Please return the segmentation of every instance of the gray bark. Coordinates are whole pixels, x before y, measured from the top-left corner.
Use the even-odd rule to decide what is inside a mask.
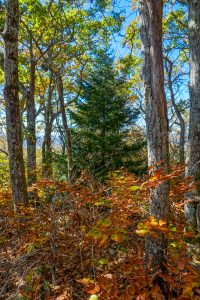
[[[163,64],[162,41],[162,18],[163,0],[140,0],[141,29],[142,52],[143,60],[143,67],[142,74],[145,105],[146,124],[148,152],[148,162],[149,166],[155,165],[155,169],[161,167],[167,172],[169,168],[168,130],[167,112],[167,108],[164,89],[164,75]],[[169,187],[167,182],[165,182],[152,189],[150,195],[150,213],[158,220],[162,219],[163,220],[168,221],[170,211],[169,202]],[[160,267],[165,260],[167,245],[167,241],[161,233],[159,238],[149,238],[146,245],[146,252],[147,264],[151,266],[154,270]]]
[[[190,96],[190,112],[189,135],[189,148],[188,171],[188,175],[193,176],[195,181],[200,180],[200,0],[188,0],[189,10],[189,43],[190,65],[190,82],[189,86]],[[193,205],[190,205],[191,209],[194,213],[189,215],[194,216],[188,220],[191,225],[192,222],[194,227],[198,226],[197,225],[196,215],[197,203],[194,197]],[[200,195],[200,186],[198,183],[196,191],[196,195]]]
[[[180,164],[184,164],[185,162],[185,122],[180,110],[179,109],[178,105],[176,103],[173,87],[172,77],[173,65],[172,61],[167,58],[166,59],[166,68],[168,79],[167,77],[169,90],[170,92],[171,102],[175,112],[179,121],[180,127],[180,131],[179,150],[179,160]]]
[[[49,74],[50,80],[48,90],[47,100],[47,104],[45,107],[45,131],[44,140],[42,146],[42,173],[43,177],[51,178],[53,174],[52,163],[52,141],[51,137],[53,122],[52,100],[52,94],[53,90],[52,83],[52,79],[53,79],[51,70],[50,72],[49,70],[50,76]]]
[[[4,64],[5,78],[4,95],[6,106],[6,114],[7,136],[10,170],[10,176],[12,188],[14,202],[15,204],[20,203],[26,204],[28,202],[26,181],[24,164],[23,157],[22,137],[22,133],[20,113],[18,91],[18,43],[19,21],[19,15],[18,0],[7,0],[6,10],[7,12],[6,17],[5,28],[3,34],[4,41],[5,45],[5,55]]]
[[[36,168],[36,121],[35,100],[35,79],[36,63],[34,59],[32,43],[32,38],[30,35],[30,82],[29,89],[27,97],[27,174],[28,186],[32,186],[32,184],[36,183],[37,179]]]
[[[63,126],[65,133],[67,145],[67,151],[68,169],[68,179],[70,183],[73,178],[73,157],[72,150],[71,135],[70,128],[69,130],[67,119],[65,108],[64,98],[63,89],[63,84],[61,75],[58,74],[57,77],[57,87],[60,105],[60,107],[62,118]]]

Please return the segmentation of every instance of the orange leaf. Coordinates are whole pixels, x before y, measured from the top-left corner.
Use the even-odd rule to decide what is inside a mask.
[[[174,283],[174,279],[170,276],[166,274],[159,274],[159,278],[160,277],[166,281],[168,283]]]
[[[100,292],[100,288],[98,284],[90,284],[89,286],[85,288],[85,291],[89,294],[94,295],[92,294],[96,294]]]
[[[123,236],[121,234],[117,233],[111,235],[111,239],[116,242],[121,242],[123,240]]]

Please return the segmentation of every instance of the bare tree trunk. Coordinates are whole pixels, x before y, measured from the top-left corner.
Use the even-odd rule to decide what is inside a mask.
[[[45,132],[44,139],[42,147],[42,173],[43,177],[51,178],[53,174],[52,163],[52,142],[51,137],[53,122],[52,102],[52,94],[53,90],[52,83],[52,73],[50,70],[50,79],[48,91],[47,101],[47,105],[45,108]]]
[[[189,163],[188,171],[188,175],[194,176],[195,181],[200,180],[200,0],[188,0],[189,8],[189,42],[190,64],[190,83],[189,87],[190,93],[190,112],[189,135],[189,158],[188,165]],[[196,215],[197,203],[194,198],[193,204],[191,201],[188,207],[185,207],[186,215],[189,222],[195,227],[197,222]],[[199,196],[200,194],[200,185],[198,184],[196,191],[196,195]]]
[[[32,42],[32,38],[30,35],[30,83],[28,95],[27,100],[27,176],[28,186],[32,186],[37,180],[36,167],[36,122],[35,101],[35,75],[36,63],[34,59]]]
[[[162,20],[163,0],[140,0],[141,27],[142,52],[143,58],[143,84],[145,103],[146,123],[148,150],[148,162],[149,166],[155,165],[155,169],[161,167],[167,172],[169,168],[168,129],[167,112],[167,108],[164,89],[164,75],[163,64],[162,41]],[[167,182],[160,184],[151,190],[150,201],[150,213],[158,220],[163,220],[168,221],[170,212],[169,201],[169,187]],[[147,265],[151,267],[154,270],[162,266],[162,264],[165,260],[167,247],[167,241],[162,233],[158,238],[148,238],[146,245],[146,251]]]
[[[23,157],[22,137],[22,133],[20,113],[19,104],[18,89],[18,42],[19,20],[19,9],[17,0],[8,0],[7,2],[6,11],[7,9],[5,28],[3,34],[4,41],[5,45],[5,60],[4,62],[5,78],[4,94],[6,105],[6,114],[7,136],[9,157],[10,171],[10,175],[12,187],[14,203],[21,203],[25,204],[28,202],[26,181],[24,164]]]
[[[185,122],[179,109],[176,103],[174,93],[172,79],[173,64],[172,61],[167,58],[166,59],[166,68],[168,79],[168,85],[170,93],[171,101],[172,105],[174,109],[180,124],[180,128],[181,130],[180,134],[179,149],[179,162],[182,164],[186,163],[185,162],[185,152],[184,148],[185,144]]]
[[[63,89],[63,85],[62,78],[59,74],[57,77],[57,87],[60,104],[60,108],[62,116],[62,120],[65,133],[66,137],[67,147],[67,151],[68,169],[68,179],[70,183],[73,178],[73,159],[72,150],[71,135],[70,128],[69,130],[67,119],[65,108],[64,98]]]
[[[61,143],[62,151],[62,155],[65,155],[66,151],[66,139],[63,129],[62,125],[60,124],[60,120],[59,107],[57,106],[56,120],[57,128],[58,128],[59,136]]]

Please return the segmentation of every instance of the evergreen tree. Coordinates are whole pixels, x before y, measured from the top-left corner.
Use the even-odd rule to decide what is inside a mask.
[[[75,122],[74,139],[74,154],[77,165],[82,169],[86,169],[98,176],[104,176],[108,171],[117,169],[123,166],[130,168],[133,163],[132,155],[134,151],[139,149],[145,144],[141,140],[139,145],[133,145],[128,139],[129,126],[137,116],[137,112],[132,112],[128,103],[128,90],[126,80],[115,70],[113,58],[105,51],[99,51],[88,74],[87,79],[81,83],[82,91],[81,96],[77,102],[77,111],[72,113],[72,118]]]

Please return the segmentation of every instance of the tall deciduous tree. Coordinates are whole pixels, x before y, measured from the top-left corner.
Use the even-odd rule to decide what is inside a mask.
[[[66,114],[65,107],[64,94],[62,76],[59,74],[57,74],[57,86],[58,94],[60,105],[60,109],[62,117],[63,128],[65,133],[65,136],[67,144],[66,146],[67,148],[67,156],[68,170],[67,168],[68,176],[68,181],[71,182],[73,178],[73,157],[72,148],[71,137],[71,133],[70,129],[68,125],[67,115]]]
[[[49,71],[49,83],[47,95],[47,100],[45,104],[44,113],[45,124],[44,135],[44,139],[42,145],[42,173],[43,177],[51,178],[53,174],[52,163],[52,138],[51,138],[53,123],[53,112],[52,97],[53,89],[54,87],[52,83],[53,81],[53,76],[51,71]]]
[[[148,162],[149,166],[155,165],[155,169],[162,166],[167,173],[169,166],[168,133],[167,109],[164,88],[163,54],[162,51],[162,22],[163,0],[142,0],[140,3],[141,25],[141,34],[143,63],[143,85],[145,102],[146,120],[148,151]],[[150,197],[151,205],[150,209],[152,216],[159,220],[168,220],[170,211],[168,198],[169,190],[168,183],[160,183],[157,187],[152,189]],[[147,247],[146,249],[148,265],[152,265],[153,269],[160,267],[165,258],[167,242],[163,235],[162,234],[157,238],[150,238],[147,242]]]
[[[185,162],[185,149],[184,151],[185,145],[185,134],[186,130],[185,121],[183,117],[180,109],[177,103],[176,102],[175,94],[174,93],[172,76],[173,68],[173,63],[169,58],[165,58],[165,64],[167,79],[167,83],[168,85],[171,102],[177,117],[179,121],[180,129],[179,149],[179,160],[180,164],[184,164]]]
[[[30,186],[36,182],[37,181],[36,168],[36,118],[35,99],[35,81],[36,77],[35,73],[36,69],[36,62],[34,58],[33,49],[32,39],[32,35],[30,33],[30,79],[29,90],[27,100],[27,173],[28,185]]]
[[[189,8],[189,42],[190,64],[190,84],[189,88],[190,94],[190,113],[189,136],[189,162],[188,175],[193,175],[195,180],[200,180],[200,127],[199,123],[200,117],[200,1],[196,0],[188,0]],[[190,220],[196,227],[196,210],[197,202],[193,201],[188,208],[190,211],[189,216]],[[198,195],[200,192],[200,187],[198,184],[197,191]]]
[[[10,176],[12,185],[13,197],[15,203],[28,203],[27,192],[24,163],[23,159],[22,140],[22,134],[20,114],[18,92],[18,41],[19,19],[19,15],[18,0],[8,0],[6,4],[6,17],[5,28],[3,34],[4,41],[5,45],[5,59],[4,63],[5,79],[4,96],[6,104],[6,114],[7,136],[9,156],[10,170]]]

